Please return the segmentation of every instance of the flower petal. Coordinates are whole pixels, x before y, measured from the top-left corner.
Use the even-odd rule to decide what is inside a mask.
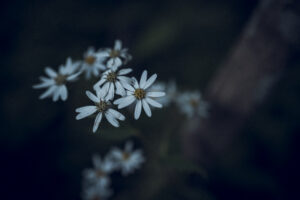
[[[102,118],[102,113],[98,113],[95,120],[93,127],[93,132],[95,133],[98,128]]]
[[[64,85],[62,85],[60,89],[61,100],[62,99],[64,102],[67,98],[68,96],[68,91],[66,86]]]
[[[108,108],[108,112],[109,112],[118,119],[123,121],[124,119],[125,121],[125,116],[119,112],[115,110],[110,108],[109,110]]]
[[[153,74],[146,82],[144,86],[143,85],[143,89],[146,89],[152,85],[155,81],[157,77],[157,74]]]
[[[105,114],[106,118],[108,121],[109,122],[114,126],[117,127],[119,127],[119,123],[115,118],[110,112],[106,112]]]
[[[57,87],[58,86],[55,85],[51,86],[48,90],[47,88],[46,92],[43,93],[39,98],[39,99],[43,99],[50,96],[50,94],[51,96],[56,89]]]
[[[152,106],[155,107],[160,108],[163,106],[161,104],[154,100],[150,98],[147,97],[145,98],[148,103]]]
[[[80,113],[76,116],[77,121],[78,120],[79,120],[86,117],[91,115],[95,113],[98,110],[96,106],[86,106],[78,108],[75,111]]]
[[[119,109],[123,108],[131,104],[135,101],[135,97],[131,95],[129,96],[124,97],[119,100],[119,99],[114,102],[114,104],[120,104],[118,105],[118,109]]]
[[[102,77],[96,84],[95,83],[93,87],[96,91],[96,88],[101,87],[101,84],[102,86],[105,82],[107,80]]]
[[[120,51],[122,47],[122,42],[120,40],[116,40],[114,46],[114,50]]]
[[[86,95],[87,95],[89,99],[96,103],[99,103],[100,101],[100,99],[89,91],[86,91]]]
[[[144,98],[142,101],[143,108],[145,112],[148,117],[152,117],[150,116],[152,115],[151,110],[146,100]]]
[[[116,58],[112,58],[110,59],[109,59],[107,63],[107,67],[113,70],[114,71],[116,71],[118,67],[119,67],[123,64],[122,63],[121,59]]]
[[[117,81],[115,82],[116,90],[116,94],[118,94],[122,96],[125,96],[126,95],[126,91],[125,90],[119,81]]]
[[[48,67],[46,67],[45,70],[45,72],[49,77],[54,78],[58,75],[57,74],[52,68]]]
[[[143,88],[144,88],[145,84],[146,84],[147,76],[147,70],[144,70],[141,77],[140,82],[140,87]]]
[[[125,75],[131,72],[133,70],[130,68],[125,68],[127,69],[123,69],[119,71],[118,75]]]
[[[140,117],[141,112],[142,104],[141,100],[138,100],[135,108],[134,117],[136,120]]]
[[[165,92],[147,92],[147,96],[150,97],[160,97],[165,96]]]

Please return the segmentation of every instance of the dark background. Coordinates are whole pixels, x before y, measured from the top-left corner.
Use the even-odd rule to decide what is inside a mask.
[[[38,77],[42,75],[45,66],[56,67],[65,62],[66,57],[70,56],[75,59],[81,59],[84,52],[90,45],[98,48],[112,46],[115,39],[121,39],[134,57],[128,65],[133,68],[137,76],[145,69],[158,74],[160,80],[175,79],[180,89],[195,89],[204,90],[216,70],[228,55],[251,16],[259,1],[251,0],[174,1],[170,0],[162,1],[115,0],[107,1],[93,0],[77,1],[65,0],[43,1],[13,1],[1,2],[1,71],[0,75],[1,85],[1,132],[0,136],[1,162],[1,199],[80,199],[81,191],[81,173],[84,168],[91,167],[91,155],[98,151],[102,156],[113,146],[121,146],[127,137],[119,139],[103,138],[104,134],[108,134],[111,127],[104,125],[103,134],[91,134],[92,120],[76,121],[74,109],[88,102],[83,90],[89,89],[96,80],[88,81],[82,80],[71,86],[69,100],[65,102],[54,103],[49,99],[41,101],[38,97],[42,91],[32,89],[32,85],[38,83]],[[149,184],[144,184],[151,165],[152,152],[156,149],[155,145],[151,146],[135,137],[128,136],[136,141],[139,147],[145,148],[146,156],[149,160],[145,168],[125,180],[119,174],[113,175],[115,195],[111,199],[274,199],[292,199],[298,190],[299,170],[299,104],[300,98],[299,55],[292,55],[290,63],[268,98],[250,118],[242,130],[243,137],[238,142],[244,159],[230,169],[221,169],[215,174],[208,174],[206,179],[193,172],[180,172],[172,184],[165,184],[152,194]],[[155,113],[151,119],[144,117],[138,122],[130,119],[127,127],[147,136],[147,140],[155,143],[159,138],[159,127],[173,122],[166,120],[169,113],[174,113],[172,107]],[[150,184],[156,185],[155,176]],[[179,142],[175,138],[174,147]]]

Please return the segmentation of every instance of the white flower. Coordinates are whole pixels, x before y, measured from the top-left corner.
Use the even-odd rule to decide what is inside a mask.
[[[122,64],[122,58],[125,64],[130,60],[131,60],[132,56],[128,53],[128,49],[127,48],[123,48],[122,50],[122,43],[120,40],[116,40],[115,43],[114,47],[113,49],[109,48],[105,49],[98,53],[98,55],[99,57],[108,58],[107,64],[108,68],[111,68],[112,64],[113,66],[115,62],[121,62]]]
[[[127,96],[121,98],[114,101],[114,104],[117,104],[119,109],[123,108],[130,105],[131,104],[136,101],[137,102],[135,107],[134,118],[137,119],[139,118],[141,113],[142,107],[149,118],[152,114],[150,109],[149,104],[154,107],[161,108],[162,106],[161,104],[154,100],[153,99],[153,98],[160,97],[164,96],[166,94],[164,92],[160,92],[156,91],[156,92],[147,91],[147,90],[155,81],[157,77],[157,75],[156,74],[152,75],[147,81],[147,71],[145,70],[142,74],[140,81],[140,83],[134,78],[132,78],[132,82],[133,86],[132,86],[128,84],[124,84],[124,87],[128,90],[127,92]]]
[[[106,92],[107,92],[107,98],[109,99],[113,99],[115,93],[120,95],[122,96],[126,95],[126,92],[123,86],[125,84],[130,84],[128,83],[132,80],[131,79],[125,76],[124,76],[132,71],[133,70],[129,68],[118,70],[118,67],[122,64],[121,61],[117,60],[111,68],[104,72],[101,78],[94,86],[95,90],[103,85],[102,89]]]
[[[115,159],[118,165],[118,166],[121,170],[123,175],[127,175],[140,167],[141,165],[145,160],[141,150],[137,150],[133,151],[133,143],[130,141],[128,141],[125,145],[125,149],[123,150],[118,149],[120,148],[116,148],[112,149],[111,153],[112,159]]]
[[[156,100],[164,106],[168,106],[171,102],[175,100],[177,93],[177,87],[175,81],[169,81],[167,84],[163,82],[158,82],[152,85],[149,90],[152,91],[165,91],[166,93],[166,95]]]
[[[97,184],[93,185],[88,186],[90,187],[85,187],[84,189],[82,198],[85,200],[101,200],[109,198],[112,194],[113,193],[111,189],[106,186],[104,186]]]
[[[206,117],[208,116],[208,112],[209,104],[205,101],[203,100],[200,92],[196,91],[194,92],[185,92],[179,95],[178,96],[176,100],[177,105],[179,109],[182,113],[187,115],[190,118],[196,116],[202,117]]]
[[[114,161],[109,157],[106,157],[102,160],[100,156],[98,155],[93,155],[92,159],[94,167],[93,169],[85,169],[83,172],[84,179],[86,184],[88,185],[93,184],[97,184],[102,187],[104,186],[108,186],[110,183],[110,179],[109,174],[116,169],[116,165]]]
[[[116,120],[125,120],[125,117],[119,112],[111,108],[110,109],[111,104],[106,96],[106,94],[102,89],[98,88],[97,90],[96,88],[96,96],[90,92],[86,90],[86,94],[90,100],[91,100],[96,104],[94,105],[86,106],[75,109],[78,114],[76,117],[77,120],[79,120],[86,117],[98,112],[98,113],[95,120],[93,128],[93,132],[96,132],[102,119],[103,115],[105,116],[109,123],[116,127],[119,127],[119,122]]]
[[[98,56],[97,57],[97,53],[93,47],[90,47],[84,55],[84,59],[82,62],[82,69],[85,73],[86,78],[89,79],[91,78],[91,75],[98,76],[99,76],[101,70],[105,70],[106,68],[104,64],[103,63],[103,58],[102,58]]]
[[[52,96],[53,101],[57,101],[60,97],[64,102],[67,99],[68,95],[68,91],[66,85],[66,83],[71,81],[75,81],[81,72],[76,72],[80,64],[79,62],[72,63],[72,62],[71,58],[68,58],[65,66],[60,66],[58,72],[54,71],[52,68],[48,67],[45,68],[45,73],[50,77],[48,78],[44,77],[40,77],[41,83],[33,86],[33,88],[37,89],[44,88],[49,88],[38,98],[43,99]]]

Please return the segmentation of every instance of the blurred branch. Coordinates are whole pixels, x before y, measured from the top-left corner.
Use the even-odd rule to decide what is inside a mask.
[[[209,118],[199,123],[199,119],[195,119],[187,124],[187,128],[190,124],[198,124],[184,133],[183,140],[185,152],[190,158],[194,159],[210,168],[218,164],[222,163],[222,159],[226,159],[235,150],[234,143],[235,139],[239,137],[239,130],[242,126],[249,115],[253,112],[266,96],[288,63],[288,58],[293,48],[293,44],[299,44],[299,18],[298,13],[294,10],[296,1],[280,0],[263,0],[260,4],[253,14],[253,15],[229,57],[220,69],[215,75],[209,85],[205,94],[206,98],[211,102],[212,106],[211,114]]]

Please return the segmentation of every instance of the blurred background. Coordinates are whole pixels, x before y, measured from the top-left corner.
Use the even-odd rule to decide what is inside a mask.
[[[294,45],[288,63],[267,98],[246,120],[235,142],[239,148],[229,156],[238,157],[229,168],[215,167],[212,173],[200,164],[188,159],[183,152],[180,130],[185,130],[185,117],[179,114],[174,106],[154,111],[152,118],[147,118],[144,113],[138,122],[128,115],[125,123],[117,130],[103,122],[100,132],[92,134],[93,119],[75,121],[75,108],[86,105],[89,101],[84,94],[98,79],[87,81],[83,78],[70,86],[70,95],[67,101],[54,103],[51,99],[38,100],[42,90],[33,90],[31,86],[39,82],[38,77],[44,74],[44,66],[51,66],[56,69],[69,55],[74,59],[82,59],[83,54],[91,45],[96,48],[111,47],[116,39],[121,39],[134,58],[126,65],[134,69],[134,73],[138,78],[144,69],[157,74],[160,81],[174,79],[181,90],[197,90],[204,91],[218,69],[230,54],[260,1],[256,0],[226,0],[162,1],[114,0],[109,1],[93,0],[64,0],[42,1],[34,0],[22,1],[12,0],[1,3],[1,79],[1,131],[0,135],[1,163],[1,199],[81,199],[81,190],[82,170],[92,167],[91,158],[92,154],[97,153],[104,155],[114,146],[122,147],[127,138],[134,140],[137,148],[143,148],[147,161],[134,175],[124,178],[118,173],[112,175],[114,194],[110,199],[291,199],[298,194],[299,167],[300,93],[300,65],[299,48]],[[165,147],[169,146],[167,155],[161,155]],[[171,133],[166,137],[165,132]]]

